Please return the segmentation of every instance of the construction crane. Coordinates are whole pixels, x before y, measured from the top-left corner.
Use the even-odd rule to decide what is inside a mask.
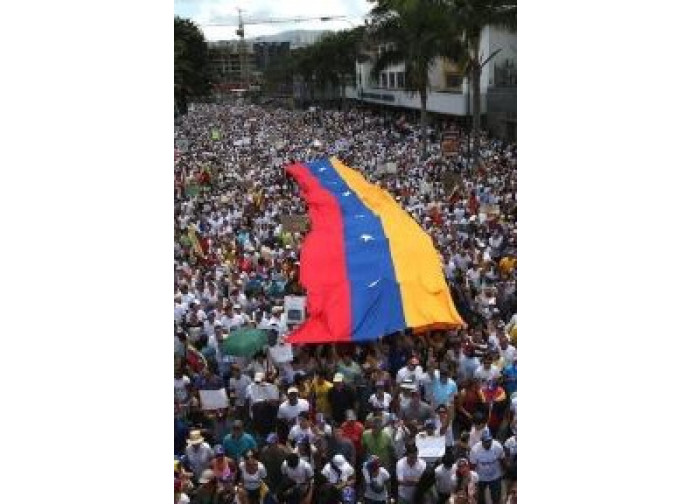
[[[204,25],[210,27],[237,26],[236,34],[239,38],[240,74],[242,84],[246,90],[248,86],[248,80],[247,73],[248,69],[246,44],[245,39],[245,31],[244,27],[248,25],[277,24],[297,23],[311,21],[320,21],[324,22],[328,21],[347,20],[346,16],[339,15],[329,16],[307,17],[279,18],[272,18],[243,20],[242,14],[243,9],[237,7],[238,15],[238,25],[231,24],[213,23]]]

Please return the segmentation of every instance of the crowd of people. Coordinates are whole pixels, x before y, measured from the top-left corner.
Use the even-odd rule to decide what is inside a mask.
[[[385,503],[516,503],[517,488],[517,441],[516,146],[482,134],[471,147],[473,162],[466,149],[449,156],[440,151],[439,128],[432,128],[427,155],[423,154],[420,127],[403,119],[365,110],[335,111],[321,110],[299,111],[253,106],[195,104],[176,126],[174,308],[175,503]],[[283,217],[307,214],[296,184],[285,173],[285,165],[324,157],[335,156],[390,192],[435,241],[453,299],[467,327],[455,330],[382,335],[378,341],[360,345],[343,344],[290,346],[283,341],[291,329],[282,303],[286,295],[306,295],[299,283],[300,244],[307,231],[288,231]],[[225,343],[250,327],[267,332],[267,343],[250,355],[227,353]],[[225,390],[228,407],[210,408],[201,400],[202,392]]]

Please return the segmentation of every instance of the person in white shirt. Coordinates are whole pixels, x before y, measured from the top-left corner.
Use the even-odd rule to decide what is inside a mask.
[[[406,456],[400,459],[396,465],[396,474],[398,482],[398,502],[401,504],[412,504],[415,494],[415,490],[420,479],[426,468],[426,462],[418,457],[418,448],[411,442],[406,448]]]
[[[389,496],[389,488],[390,474],[386,469],[382,467],[379,458],[374,455],[369,461],[365,463],[362,470],[362,474],[365,488],[364,493],[365,504],[383,504],[387,503]]]
[[[265,466],[259,462],[254,454],[250,452],[244,460],[240,462],[239,467],[240,478],[239,479],[238,499],[240,504],[259,504],[261,501],[260,489],[262,484],[267,476],[267,472]]]
[[[499,503],[501,496],[501,484],[505,462],[505,452],[501,444],[497,441],[493,439],[490,431],[484,431],[481,436],[481,441],[473,446],[470,452],[469,459],[470,463],[477,473],[478,477],[479,504],[483,504],[484,498],[485,490],[488,486],[491,496],[492,503]]]
[[[311,502],[312,490],[312,484],[314,473],[312,466],[307,462],[303,460],[295,453],[291,453],[287,455],[286,459],[281,466],[281,472],[284,477],[277,491],[279,498],[284,500],[290,496],[298,495],[298,501]]]
[[[288,389],[287,393],[288,399],[280,404],[277,415],[277,419],[286,421],[289,425],[293,424],[300,413],[308,412],[310,408],[309,402],[306,400],[298,397],[299,390],[293,386]]]
[[[321,473],[329,484],[336,486],[339,490],[348,485],[354,485],[355,479],[355,473],[354,469],[347,461],[344,456],[340,454],[337,454],[333,456],[332,460],[323,467]]]
[[[301,412],[298,416],[298,422],[294,425],[291,428],[288,435],[288,440],[292,442],[295,446],[300,439],[308,438],[309,443],[315,443],[317,436],[309,420],[308,416],[308,412]]]
[[[370,396],[368,401],[373,409],[381,409],[387,413],[390,409],[390,405],[392,401],[392,397],[389,393],[384,390],[385,383],[382,381],[376,382],[376,389],[375,393]]]
[[[480,386],[483,386],[487,384],[492,381],[496,381],[500,375],[500,371],[497,367],[492,364],[493,358],[489,355],[485,355],[482,360],[482,366],[476,369],[473,377],[479,381]]]
[[[441,463],[434,469],[435,477],[435,487],[437,492],[439,504],[446,503],[452,494],[456,491],[457,483],[457,477],[456,475],[457,467],[454,461],[451,453],[446,453],[443,457]]]
[[[396,383],[400,384],[407,379],[411,378],[414,383],[416,383],[422,379],[424,374],[422,367],[419,364],[419,360],[415,357],[411,357],[408,362],[408,364],[397,372],[396,379]]]
[[[231,367],[231,375],[228,380],[228,391],[234,391],[236,395],[236,406],[243,409],[247,401],[247,393],[249,385],[251,385],[251,381],[249,377],[241,372],[240,364],[233,363]]]
[[[194,475],[197,479],[201,477],[202,472],[207,469],[211,461],[216,456],[213,450],[210,446],[204,439],[199,430],[192,430],[187,441],[187,446],[185,452],[189,465]]]

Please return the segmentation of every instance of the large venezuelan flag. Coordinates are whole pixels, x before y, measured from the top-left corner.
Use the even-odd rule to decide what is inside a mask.
[[[452,328],[465,325],[455,308],[442,272],[440,257],[428,235],[395,201],[390,194],[365,180],[362,176],[334,157],[304,164],[299,163],[286,167],[287,172],[295,178],[308,205],[311,229],[302,246],[300,262],[300,281],[307,291],[308,320],[287,337],[291,343],[356,342],[368,341],[409,328],[417,329]]]

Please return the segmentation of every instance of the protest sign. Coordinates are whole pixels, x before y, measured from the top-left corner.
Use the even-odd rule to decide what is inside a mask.
[[[216,390],[201,390],[199,391],[201,402],[202,410],[214,410],[223,409],[228,407],[228,397],[225,389],[223,388]]]
[[[285,296],[284,301],[284,311],[287,315],[287,324],[301,324],[306,318],[306,297],[302,296]]]
[[[457,156],[460,151],[460,142],[459,133],[455,131],[449,131],[443,133],[441,137],[441,150],[444,157],[450,157]]]
[[[418,435],[415,439],[415,443],[418,450],[418,457],[426,459],[437,459],[442,457],[445,452],[445,436],[429,436],[425,434]]]
[[[213,128],[211,131],[211,139],[215,141],[216,141],[220,140],[221,136],[220,130],[217,128]]]

